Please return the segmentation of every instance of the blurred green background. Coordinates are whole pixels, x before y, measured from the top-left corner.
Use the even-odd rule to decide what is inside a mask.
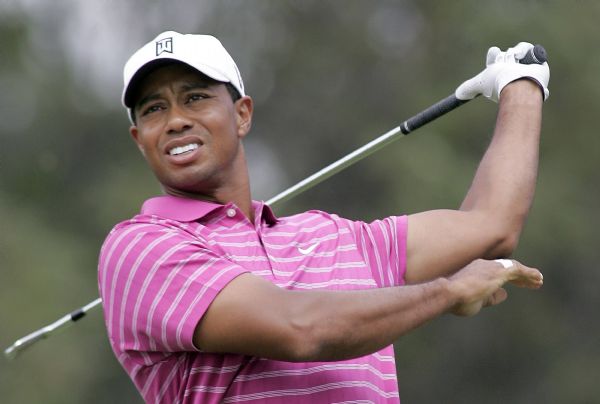
[[[99,246],[114,223],[134,215],[144,199],[161,191],[128,135],[128,118],[120,105],[121,69],[129,54],[165,29],[218,35],[238,63],[255,103],[254,127],[246,143],[255,198],[265,200],[396,125],[446,95],[482,68],[487,48],[493,44],[505,48],[523,40],[545,45],[551,64],[550,99],[546,102],[538,188],[532,211],[515,257],[544,271],[546,285],[538,292],[509,289],[509,301],[469,319],[443,316],[395,343],[401,396],[403,403],[598,403],[600,366],[598,240],[600,190],[597,171],[600,142],[594,119],[600,97],[599,2],[591,1],[326,1],[155,1],[1,0],[0,7],[0,346],[4,349],[15,340],[97,297],[96,266]],[[280,215],[316,207],[365,221],[388,215],[459,206],[491,134],[497,105],[479,98],[276,209]],[[99,309],[75,327],[36,345],[12,362],[0,358],[0,401],[4,403],[129,403],[142,402],[108,345]]]

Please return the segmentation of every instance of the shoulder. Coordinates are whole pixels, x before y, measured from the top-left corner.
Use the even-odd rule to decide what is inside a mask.
[[[185,232],[193,232],[193,227],[190,222],[183,222],[155,215],[138,214],[132,218],[121,222],[117,224],[112,228],[107,237],[112,237],[123,233],[145,231],[165,231],[165,230]]]
[[[110,231],[103,242],[100,255],[103,256],[107,249],[114,246],[128,244],[135,240],[142,238],[147,239],[160,238],[166,234],[180,238],[191,239],[199,241],[199,238],[191,224],[163,218],[153,215],[147,215],[139,214],[128,220],[123,221],[115,225]]]

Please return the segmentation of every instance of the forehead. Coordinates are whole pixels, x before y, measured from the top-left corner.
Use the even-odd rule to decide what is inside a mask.
[[[212,79],[191,67],[181,63],[174,63],[158,67],[149,72],[141,79],[134,92],[134,105],[138,103],[140,98],[168,87],[177,89],[183,86],[192,85],[195,87],[207,87],[221,83]]]

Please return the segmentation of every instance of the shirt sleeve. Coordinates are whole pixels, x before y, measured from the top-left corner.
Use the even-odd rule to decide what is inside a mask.
[[[102,248],[99,263],[99,283],[105,314],[105,319],[111,344],[121,351],[172,352],[197,350],[192,341],[195,327],[219,292],[234,278],[248,271],[236,264],[218,255],[196,238],[182,230],[154,224],[133,224],[110,234]]]
[[[372,272],[373,277],[377,283],[379,287],[386,287],[402,285],[405,283],[407,230],[408,223],[407,216],[393,216],[380,220],[376,220],[370,223],[360,222],[355,222],[355,235],[358,249]]]

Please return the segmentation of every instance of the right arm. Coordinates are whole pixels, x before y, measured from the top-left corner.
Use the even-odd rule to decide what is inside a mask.
[[[216,297],[196,327],[193,340],[196,347],[206,352],[243,354],[278,360],[305,362],[342,360],[365,355],[379,350],[409,331],[446,312],[452,312],[462,315],[474,315],[482,306],[500,303],[507,296],[501,285],[507,282],[533,288],[541,287],[541,275],[537,270],[518,264],[508,269],[493,261],[477,260],[447,279],[441,278],[422,284],[387,288],[351,291],[287,291],[251,274],[240,275],[228,284]]]

